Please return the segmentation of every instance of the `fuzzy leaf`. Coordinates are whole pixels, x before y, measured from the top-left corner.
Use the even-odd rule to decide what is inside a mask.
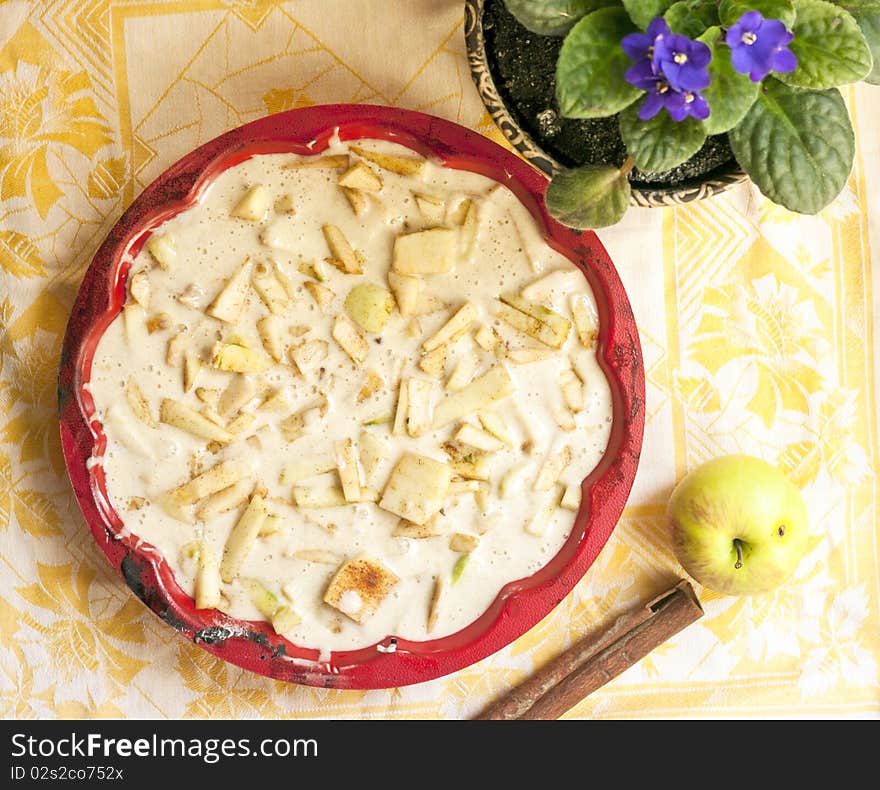
[[[651,21],[656,17],[663,16],[667,9],[673,4],[674,0],[622,0],[623,5],[633,22],[641,29],[646,29]]]
[[[597,10],[579,21],[564,39],[557,63],[557,98],[561,113],[564,117],[579,118],[605,117],[615,114],[635,101],[641,92],[624,80],[624,75],[631,62],[621,47],[622,37],[636,30],[622,6]]]
[[[710,116],[703,122],[707,135],[715,135],[729,131],[741,121],[756,99],[759,91],[759,83],[752,82],[747,75],[738,73],[732,65],[729,48],[718,45],[721,38],[721,31],[719,27],[712,27],[697,39],[706,44],[712,52],[712,59],[709,64],[708,69],[711,81],[708,87],[702,92],[710,107]]]
[[[782,81],[792,86],[822,90],[843,84],[859,81],[872,71],[873,60],[865,38],[855,20],[847,11],[823,0],[798,0],[797,15],[793,28],[794,38],[789,47],[798,59],[798,66],[792,73],[775,75]]]
[[[702,147],[707,135],[703,122],[688,118],[680,122],[673,120],[666,110],[662,110],[652,118],[646,121],[640,120],[638,116],[638,105],[633,105],[620,114],[619,121],[621,136],[629,154],[633,157],[636,167],[645,172],[661,172],[675,167],[690,158]]]
[[[582,229],[606,227],[617,223],[624,215],[628,207],[631,191],[630,184],[626,174],[616,167],[605,165],[589,165],[565,171],[555,176],[548,187],[545,198],[548,211],[558,221],[567,226]]]
[[[712,0],[681,0],[670,6],[664,15],[666,21],[672,31],[693,38],[697,38],[711,27],[719,25],[719,19],[717,3]]]
[[[614,0],[504,0],[505,5],[510,13],[525,27],[531,31],[541,35],[555,36],[564,35],[581,18],[594,10],[614,4]]]
[[[859,26],[873,57],[873,67],[871,71],[864,79],[871,84],[880,84],[880,0],[841,0],[834,4],[849,12],[853,17]]]
[[[792,0],[721,0],[719,7],[719,15],[722,26],[729,27],[736,23],[742,15],[751,10],[759,11],[766,18],[780,19],[790,30],[795,20],[796,14]]]
[[[730,144],[737,160],[763,194],[774,202],[794,211],[807,214],[816,214],[838,195],[850,174],[854,152],[854,136],[846,106],[838,90],[808,91],[794,89],[770,77],[764,83],[757,100],[741,123],[729,133]]]

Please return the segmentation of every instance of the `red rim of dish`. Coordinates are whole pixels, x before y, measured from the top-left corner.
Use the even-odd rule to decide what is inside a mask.
[[[636,475],[644,425],[644,372],[636,324],[628,298],[608,254],[594,232],[576,232],[555,222],[544,209],[545,176],[499,145],[459,125],[426,114],[372,105],[321,105],[270,115],[219,136],[179,160],[143,191],[114,226],[92,260],[77,296],[64,340],[59,375],[59,405],[61,442],[70,479],[84,517],[101,549],[139,599],[181,635],[228,662],[278,680],[342,689],[390,688],[430,680],[474,664],[512,642],[550,612],[586,573],[612,532],[622,512]],[[203,187],[224,170],[252,156],[269,153],[319,154],[337,129],[341,139],[372,138],[397,142],[449,167],[477,172],[510,187],[545,230],[546,242],[577,264],[593,289],[599,312],[598,356],[611,388],[613,413],[609,444],[599,464],[583,482],[583,500],[569,538],[547,565],[533,575],[507,584],[484,614],[460,632],[419,643],[389,636],[365,649],[332,652],[325,661],[316,649],[301,647],[276,634],[268,623],[237,620],[215,610],[197,610],[191,597],[181,590],[161,553],[126,532],[106,493],[103,466],[90,459],[101,457],[107,444],[87,385],[98,340],[125,302],[127,271],[150,232],[172,216],[195,203]]]

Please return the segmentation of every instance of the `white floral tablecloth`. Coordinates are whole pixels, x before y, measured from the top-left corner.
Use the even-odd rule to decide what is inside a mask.
[[[575,717],[877,717],[880,713],[880,567],[877,514],[877,345],[874,340],[880,256],[880,87],[845,89],[857,131],[856,167],[841,197],[818,217],[801,217],[772,206],[747,184],[710,200],[675,209],[631,211],[623,223],[600,234],[627,285],[640,327],[647,377],[647,422],[642,463],[630,502],[611,540],[585,578],[554,612],[517,642],[470,669],[420,686],[373,692],[340,692],[280,684],[235,668],[180,640],[137,601],[99,553],[79,514],[65,475],[57,435],[55,378],[66,319],[83,272],[106,232],[141,189],[181,155],[219,133],[270,112],[321,102],[373,102],[433,112],[502,140],[483,109],[469,76],[462,32],[463,4],[455,0],[299,0],[295,2],[136,0],[0,1],[0,562],[0,710],[5,718],[168,717],[467,717],[591,628],[666,587],[682,574],[670,551],[663,518],[665,501],[676,480],[695,464],[726,451],[747,451],[785,468],[803,488],[816,544],[793,581],[766,597],[732,598],[700,592],[707,616],[572,710]]]

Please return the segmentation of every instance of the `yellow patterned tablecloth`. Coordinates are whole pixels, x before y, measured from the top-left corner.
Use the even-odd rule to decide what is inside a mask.
[[[818,217],[801,217],[772,206],[747,184],[714,199],[675,209],[631,211],[622,224],[600,233],[626,284],[639,322],[647,373],[647,422],[642,463],[630,503],[610,542],[575,591],[544,621],[512,645],[474,667],[426,684],[391,691],[339,692],[276,683],[226,664],[180,639],[143,607],[111,570],[83,524],[65,475],[57,434],[55,380],[63,331],[82,274],[107,231],[139,191],[178,157],[217,134],[267,113],[322,102],[373,102],[432,112],[499,138],[468,76],[461,0],[298,0],[294,2],[137,0],[0,1],[0,672],[0,710],[5,718],[466,717],[592,627],[667,586],[680,574],[664,532],[663,505],[675,481],[698,462],[723,452],[746,451],[784,467],[803,488],[817,544],[792,582],[770,595],[741,599],[701,593],[707,616],[578,706],[570,715],[584,717],[877,717],[880,713],[880,566],[877,517],[877,347],[873,339],[880,261],[880,87],[847,89],[859,141],[854,170],[842,195]]]

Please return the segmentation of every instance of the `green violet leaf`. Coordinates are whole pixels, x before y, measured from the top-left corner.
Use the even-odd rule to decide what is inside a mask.
[[[859,26],[873,57],[873,67],[871,71],[864,79],[871,84],[880,84],[880,2],[876,0],[835,0],[834,4],[849,12],[853,17]]]
[[[719,15],[722,26],[729,27],[736,23],[744,13],[754,10],[758,11],[766,18],[780,19],[790,30],[794,22],[796,14],[792,0],[721,0],[719,7]]]
[[[788,47],[798,58],[798,66],[792,73],[775,75],[781,80],[792,86],[822,90],[846,83],[859,81],[870,73],[873,63],[871,53],[856,21],[847,11],[823,0],[798,0],[796,19],[792,28],[794,38]]]
[[[693,38],[697,38],[711,27],[719,24],[718,6],[715,0],[680,0],[669,7],[664,16],[665,20],[673,32]]]
[[[723,43],[721,29],[716,26],[709,29],[697,39],[706,44],[712,52],[712,59],[708,66],[711,83],[702,93],[709,105],[711,115],[703,122],[707,135],[715,135],[729,131],[741,121],[756,99],[759,91],[759,83],[752,82],[748,75],[738,73],[733,66],[728,47],[719,45],[719,40]]]
[[[615,4],[615,0],[504,0],[505,5],[510,13],[526,28],[533,32],[542,35],[555,36],[564,35],[581,18],[592,11]]]
[[[740,124],[729,133],[731,146],[737,160],[763,194],[774,202],[794,211],[814,215],[833,200],[843,188],[850,173],[854,154],[854,135],[846,107],[838,90],[808,91],[792,88],[772,78],[766,78],[757,100]]]
[[[674,0],[622,0],[623,5],[633,22],[641,29],[646,29],[651,21],[656,17],[663,16],[667,9],[673,4]]]
[[[689,159],[701,148],[707,136],[704,123],[689,117],[680,122],[673,120],[666,111],[662,110],[652,118],[646,121],[640,120],[638,115],[639,107],[635,103],[622,112],[619,117],[619,126],[622,138],[628,152],[634,160],[636,167],[645,172],[661,172],[673,168]]]
[[[629,204],[631,187],[625,170],[608,165],[587,165],[558,173],[552,180],[546,192],[545,201],[549,213],[562,224],[579,229],[601,228],[616,224],[624,215]]]
[[[621,47],[622,37],[637,30],[622,7],[611,7],[595,11],[579,21],[567,35],[562,45],[557,63],[557,98],[561,114],[566,117],[577,118],[605,117],[615,114],[632,103],[642,92],[627,82],[623,76],[632,63]]]

